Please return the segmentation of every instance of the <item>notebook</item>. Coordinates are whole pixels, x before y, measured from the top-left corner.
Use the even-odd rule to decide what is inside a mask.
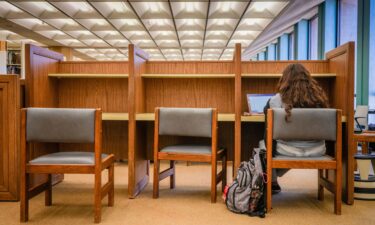
[[[263,110],[268,100],[275,94],[247,94],[247,100],[250,114],[263,114]]]

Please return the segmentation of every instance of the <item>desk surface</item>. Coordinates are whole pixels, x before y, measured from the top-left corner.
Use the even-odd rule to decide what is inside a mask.
[[[129,119],[128,113],[102,113],[102,120],[105,121],[128,121]]]
[[[241,121],[244,122],[264,122],[265,120],[265,116],[263,115],[251,115],[247,116],[241,116]],[[136,114],[136,120],[139,121],[153,121],[155,120],[155,116],[154,113],[140,113]],[[227,121],[231,122],[235,121],[235,114],[218,113],[218,121],[223,122],[227,122]],[[344,115],[342,118],[342,122],[346,122],[346,118]]]

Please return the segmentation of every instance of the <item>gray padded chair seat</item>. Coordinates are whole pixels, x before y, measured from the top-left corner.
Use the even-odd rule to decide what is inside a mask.
[[[320,161],[327,160],[334,160],[334,158],[328,155],[324,155],[319,157],[294,157],[279,155],[277,155],[273,157],[273,160],[322,160]]]
[[[172,146],[168,146],[161,149],[160,152],[171,153],[190,154],[211,154],[211,146],[193,145],[174,145]]]
[[[56,152],[58,153],[53,153],[41,156],[34,159],[29,162],[29,164],[37,165],[40,164],[94,164],[95,160],[95,157],[94,152]],[[102,159],[106,157],[107,156],[106,154],[102,154]]]

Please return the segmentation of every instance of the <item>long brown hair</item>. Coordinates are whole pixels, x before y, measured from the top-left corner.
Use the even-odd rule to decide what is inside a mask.
[[[282,76],[279,81],[277,88],[281,96],[282,101],[285,105],[286,116],[285,118],[287,122],[290,117],[292,108],[325,108],[329,107],[327,96],[316,80],[312,77],[310,73],[303,65],[299,64],[289,64],[284,70]]]

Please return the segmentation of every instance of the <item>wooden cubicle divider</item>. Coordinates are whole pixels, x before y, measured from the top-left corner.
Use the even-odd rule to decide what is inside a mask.
[[[264,125],[264,116],[243,116],[244,111],[248,111],[246,97],[246,93],[275,93],[277,83],[284,68],[291,63],[302,63],[318,81],[327,93],[331,106],[342,109],[347,122],[344,126],[344,152],[351,148],[350,143],[353,123],[354,105],[354,75],[353,71],[354,63],[354,52],[353,43],[349,43],[327,53],[327,60],[299,61],[241,61],[241,45],[236,43],[233,61],[148,61],[148,55],[133,45],[129,45],[129,62],[59,62],[53,59],[46,62],[36,55],[34,68],[25,68],[35,71],[39,68],[48,68],[40,71],[45,75],[28,73],[35,78],[26,78],[34,81],[25,83],[32,85],[40,80],[53,86],[44,86],[40,89],[26,88],[28,97],[32,96],[38,100],[38,96],[53,96],[53,99],[45,99],[53,107],[100,107],[104,110],[103,118],[104,122],[103,129],[105,151],[115,153],[117,159],[127,159],[129,164],[129,198],[135,198],[147,184],[149,179],[149,160],[152,159],[154,107],[210,107],[217,108],[219,115],[219,145],[228,147],[228,159],[234,161],[234,168],[237,168],[241,161],[246,160],[251,156],[252,149],[258,145],[258,141],[263,139]],[[160,146],[186,141],[193,143],[205,142],[205,139],[185,138],[166,138],[160,140]],[[351,189],[346,189],[350,182],[346,180],[344,195],[350,196]],[[346,163],[350,166],[352,162],[351,157],[347,154]]]
[[[19,79],[17,75],[0,75],[0,163],[1,167],[0,172],[0,200],[15,201],[19,199],[19,187],[20,173],[19,169],[20,161],[20,110],[20,90]]]
[[[328,68],[330,73],[336,74],[336,81],[333,86],[331,96],[332,100],[331,103],[333,107],[342,109],[343,114],[346,118],[345,128],[343,130],[343,174],[347,175],[343,177],[343,200],[348,204],[354,204],[354,155],[358,149],[353,145],[354,123],[354,106],[355,108],[354,100],[355,98],[354,93],[355,91],[354,86],[355,82],[354,79],[355,75],[354,71],[355,63],[355,49],[354,42],[349,42],[325,54],[328,62]]]
[[[144,113],[145,107],[144,97],[145,89],[142,78],[142,74],[146,71],[146,63],[148,59],[148,55],[140,49],[131,44],[128,51],[129,61],[129,92],[128,96],[129,106],[129,132],[128,139],[129,143],[128,166],[128,196],[131,198],[135,198],[149,182],[149,161],[146,156],[145,146],[145,131],[136,121],[136,113]]]

